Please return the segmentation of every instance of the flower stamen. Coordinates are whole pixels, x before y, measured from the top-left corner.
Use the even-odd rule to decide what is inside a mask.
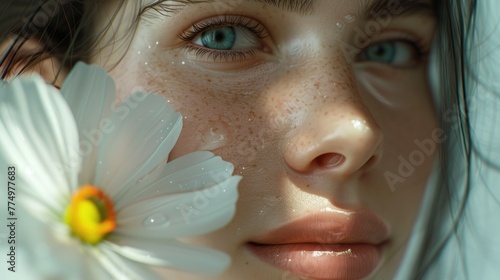
[[[71,233],[84,242],[94,245],[100,242],[105,236],[113,231],[116,227],[116,223],[115,214],[112,201],[108,196],[97,187],[90,185],[86,185],[78,189],[78,190],[73,196],[70,204],[67,208],[64,218],[64,222],[71,228]]]

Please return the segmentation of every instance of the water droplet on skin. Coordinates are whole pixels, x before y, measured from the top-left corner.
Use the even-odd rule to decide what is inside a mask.
[[[226,144],[227,136],[227,132],[224,125],[222,124],[221,124],[216,126],[216,128],[210,128],[208,132],[204,134],[202,138],[200,139],[202,143],[198,149],[200,150],[204,150],[211,151],[222,148]]]
[[[283,200],[283,197],[277,196],[271,196],[267,195],[262,199],[265,201],[267,205],[271,206],[275,206]]]
[[[356,15],[352,14],[349,14],[344,17],[344,18],[346,22],[351,23],[355,21],[356,19]]]
[[[170,223],[168,217],[161,213],[154,213],[147,217],[144,221],[144,225],[147,227],[164,227],[169,225]]]
[[[336,25],[337,29],[338,29],[342,30],[344,27],[344,23],[342,22],[337,22]]]

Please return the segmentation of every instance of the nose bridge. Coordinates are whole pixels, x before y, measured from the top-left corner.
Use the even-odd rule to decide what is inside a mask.
[[[303,99],[314,100],[314,102],[308,102],[311,107],[308,111],[308,119],[315,122],[318,118],[330,123],[329,127],[342,126],[345,132],[354,129],[352,132],[359,131],[363,128],[369,130],[377,126],[369,110],[362,101],[349,60],[339,49],[330,53],[324,51],[314,57],[307,66],[297,70],[297,81],[301,81],[299,86],[297,83],[291,85],[292,91],[296,91],[297,97]]]
[[[295,85],[292,90],[295,90],[299,98],[313,97],[317,101],[319,96],[324,99],[332,99],[337,101],[354,100],[359,100],[357,93],[357,88],[353,71],[349,60],[340,49],[330,46],[323,46],[315,50],[314,55],[306,62],[292,66],[294,77],[291,79]],[[327,100],[320,100],[321,104],[329,101]],[[304,89],[306,92],[297,91],[296,89]]]

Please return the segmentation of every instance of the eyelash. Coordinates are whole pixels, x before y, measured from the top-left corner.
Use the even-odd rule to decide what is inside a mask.
[[[429,51],[430,51],[428,47],[421,38],[417,38],[411,37],[407,35],[402,34],[395,38],[396,42],[397,41],[406,43],[410,45],[415,48],[416,52],[416,57],[418,61],[419,61],[428,55]]]
[[[413,47],[415,51],[415,60],[416,64],[422,62],[428,55],[430,50],[428,46],[424,42],[421,38],[414,38],[404,34],[399,34],[393,38],[372,42],[358,52],[357,59],[359,59],[359,57],[366,49],[375,45],[390,42],[402,42],[407,44]],[[407,68],[403,66],[392,65],[392,67],[401,68]]]
[[[198,36],[204,32],[216,28],[229,26],[234,27],[245,28],[259,39],[263,39],[269,36],[264,26],[257,21],[250,18],[232,15],[226,15],[218,17],[210,18],[201,22],[194,23],[190,29],[179,34],[179,38],[186,42],[191,42]],[[202,58],[209,59],[213,61],[226,62],[243,61],[252,58],[260,52],[254,49],[242,50],[217,50],[206,48],[202,46],[190,44],[185,47],[188,52],[192,52],[197,58]],[[425,59],[430,50],[423,41],[400,33],[399,35],[393,38],[372,43],[359,51],[358,57],[369,47],[386,42],[403,42],[408,44],[414,48],[415,52],[415,61],[418,63]],[[393,67],[402,67],[393,65]]]
[[[234,27],[245,28],[259,39],[263,39],[269,36],[264,26],[253,19],[239,16],[227,15],[219,17],[211,18],[201,22],[194,23],[190,29],[179,34],[180,39],[186,42],[190,42],[203,32],[216,28],[229,26]],[[187,51],[192,52],[199,58],[207,58],[216,61],[238,61],[248,59],[259,53],[259,51],[254,49],[242,50],[218,50],[210,49],[197,45],[188,45],[186,47]]]

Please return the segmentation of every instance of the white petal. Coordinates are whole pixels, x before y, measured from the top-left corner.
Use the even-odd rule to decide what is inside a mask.
[[[182,128],[182,119],[179,113],[174,112],[170,106],[166,106],[164,98],[150,94],[136,94],[118,108],[126,110],[128,114],[113,114],[110,119],[112,131],[104,137],[102,143],[98,148],[98,164],[94,183],[104,188],[114,201],[120,196],[120,192],[125,192],[129,188],[136,187],[137,182],[155,167],[166,161],[171,150],[177,140]]]
[[[78,279],[86,280],[91,279],[110,279],[111,275],[101,263],[100,258],[106,258],[102,253],[98,253],[99,249],[94,249],[86,252],[86,257],[82,265],[83,269],[81,269],[79,273],[75,271],[73,274],[78,274]]]
[[[43,219],[41,221],[39,213],[33,213],[23,207],[25,205],[20,201],[16,205],[16,210],[18,217],[16,231],[16,249],[18,250],[16,263],[19,270],[29,267],[31,271],[37,275],[36,279],[69,279],[79,280],[86,279],[80,275],[85,270],[84,263],[87,258],[80,250],[80,243],[70,236],[68,228],[57,220]],[[3,279],[13,279],[11,278],[0,278]]]
[[[0,87],[0,135],[2,135],[2,145],[0,145],[0,162],[4,162],[8,166],[12,165],[16,167],[18,190],[24,191],[42,201],[48,206],[57,211],[61,210],[61,201],[68,198],[72,190],[76,186],[77,176],[80,165],[80,158],[78,152],[78,136],[75,123],[71,112],[65,101],[55,88],[47,84],[38,76],[34,76],[32,80],[19,78]]]
[[[63,216],[62,212],[55,212],[52,208],[48,207],[44,202],[37,197],[31,195],[27,195],[27,194],[23,192],[16,195],[17,204],[25,208],[27,212],[31,213],[37,217],[41,221],[48,222],[52,222],[55,220],[61,220]],[[59,203],[62,205],[66,205],[69,200]]]
[[[221,252],[209,249],[190,245],[178,242],[174,240],[140,240],[136,238],[122,237],[112,238],[106,245],[115,252],[129,259],[142,263],[160,266],[165,266],[193,273],[208,274],[215,274],[220,273],[226,269],[230,263],[229,256]]]
[[[113,81],[104,70],[98,67],[89,65],[79,62],[74,67],[64,82],[62,87],[61,92],[67,101],[75,117],[80,137],[79,150],[83,156],[82,168],[80,174],[79,185],[88,184],[94,177],[95,168],[97,156],[97,147],[101,142],[106,132],[106,121],[110,116],[115,103],[115,85]]]
[[[128,188],[127,192],[124,196],[117,198],[116,209],[118,210],[127,205],[132,201],[136,201],[152,197],[169,194],[188,192],[204,189],[225,181],[229,179],[233,171],[233,166],[231,163],[224,161],[219,157],[214,156],[211,152],[199,151],[178,158],[157,169],[145,178],[140,181],[137,186]]]
[[[146,265],[132,261],[114,252],[114,250],[109,246],[105,245],[106,242],[100,245],[99,244],[100,250],[94,250],[94,257],[109,275],[114,279],[124,280],[129,279],[140,280],[145,279],[149,280],[162,279],[159,275],[152,271],[148,265]],[[91,278],[94,279],[105,279],[103,278]],[[108,277],[104,278],[108,280]]]
[[[213,231],[223,226],[229,222],[233,216],[235,211],[235,204],[238,196],[237,189],[237,185],[241,177],[237,176],[233,176],[228,180],[206,189],[194,192],[166,195],[161,196],[149,199],[145,199],[125,207],[117,213],[117,232],[129,236],[135,236],[141,238],[153,237],[154,238],[172,238],[198,235]]]

